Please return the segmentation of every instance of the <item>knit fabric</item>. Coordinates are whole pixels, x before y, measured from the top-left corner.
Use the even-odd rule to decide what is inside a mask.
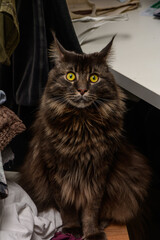
[[[25,130],[25,126],[15,113],[6,107],[4,106],[0,106],[0,151],[2,151],[16,135],[24,131]]]

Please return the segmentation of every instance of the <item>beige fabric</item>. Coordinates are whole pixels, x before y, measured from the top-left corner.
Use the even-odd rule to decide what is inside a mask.
[[[103,15],[109,15],[107,16],[113,15],[117,15],[123,13],[127,11],[132,10],[138,7],[140,2],[139,0],[127,0],[123,3],[120,2],[116,0],[66,0],[68,5],[69,11],[72,19],[80,18],[86,16],[94,16],[92,17]]]

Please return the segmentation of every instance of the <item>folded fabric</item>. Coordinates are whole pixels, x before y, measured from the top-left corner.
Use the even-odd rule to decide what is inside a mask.
[[[82,238],[75,238],[72,234],[68,233],[65,234],[61,232],[56,232],[53,238],[49,239],[52,240],[82,240]]]
[[[2,151],[15,136],[20,133],[24,131],[25,130],[25,126],[15,113],[6,107],[4,106],[0,106],[0,151]]]
[[[67,0],[67,2],[70,14],[72,19],[80,18],[86,16],[90,16],[94,17],[102,15],[106,15],[110,16],[113,15],[117,15],[123,13],[127,11],[132,10],[138,7],[140,2],[139,0],[127,0],[122,2],[115,0],[109,1],[111,0],[78,0],[80,1],[74,0]]]

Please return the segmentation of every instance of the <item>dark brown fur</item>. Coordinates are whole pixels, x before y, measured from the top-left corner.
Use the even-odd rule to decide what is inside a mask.
[[[125,111],[124,96],[121,90],[116,84],[112,75],[109,71],[106,61],[112,44],[113,39],[100,53],[86,54],[80,55],[64,50],[57,40],[51,53],[53,52],[56,64],[54,68],[50,71],[48,81],[41,102],[39,111],[33,127],[34,133],[26,161],[22,169],[22,181],[24,188],[28,191],[40,210],[44,210],[53,207],[58,209],[61,213],[64,226],[63,231],[75,234],[80,233],[81,228],[86,239],[107,239],[102,229],[106,223],[111,221],[123,224],[134,218],[137,214],[141,205],[146,197],[150,178],[150,171],[143,156],[127,143],[123,135],[123,115]],[[98,73],[100,80],[98,83],[91,84],[88,80],[91,73]],[[71,71],[76,73],[77,77],[75,81],[71,83],[66,78],[66,74]],[[78,89],[87,89],[87,93],[85,99],[79,93]]]

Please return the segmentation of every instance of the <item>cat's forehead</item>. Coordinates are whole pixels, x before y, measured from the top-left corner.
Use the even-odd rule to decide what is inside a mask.
[[[67,62],[68,67],[71,68],[71,67],[75,69],[77,71],[91,71],[91,69],[97,69],[101,67],[101,66],[105,64],[102,60],[101,62],[99,58],[98,60],[97,53],[92,53],[94,54],[74,54],[71,58],[67,59],[66,64]]]

